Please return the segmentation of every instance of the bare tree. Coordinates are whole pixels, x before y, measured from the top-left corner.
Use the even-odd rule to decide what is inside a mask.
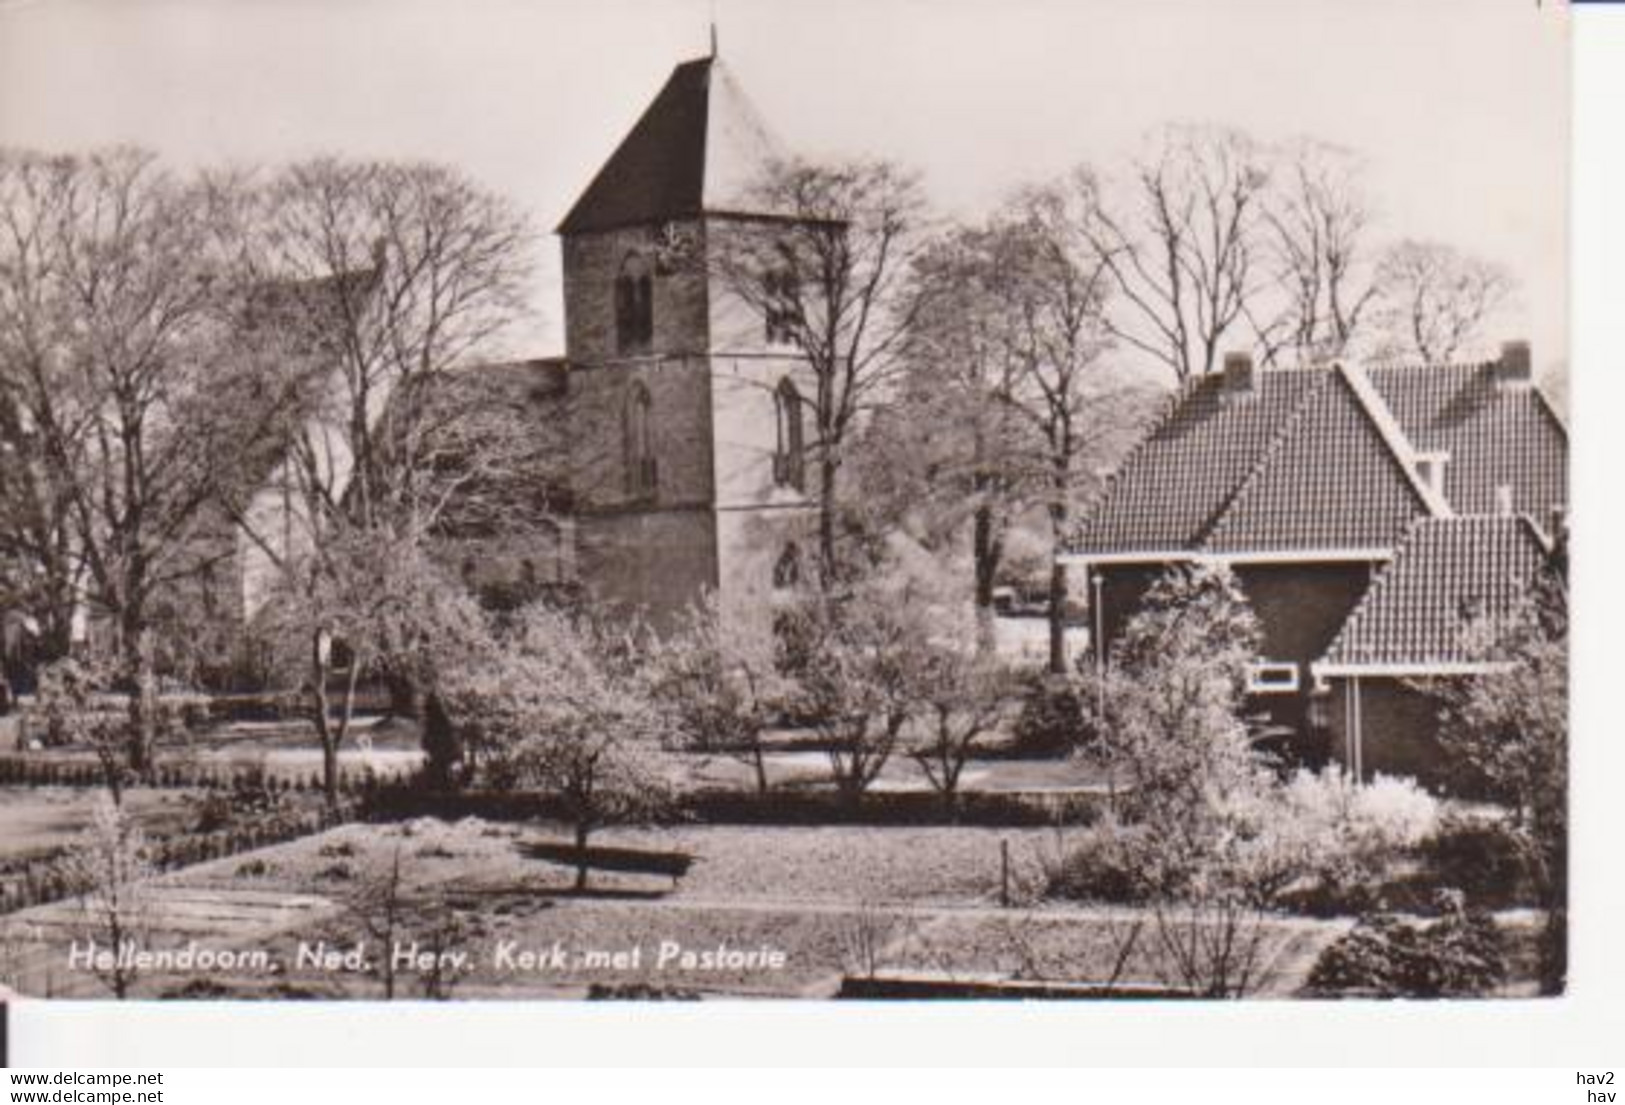
[[[850,977],[874,979],[887,967],[904,919],[887,909],[882,901],[866,896],[859,901],[851,912],[841,916],[838,934],[843,970]]]
[[[862,440],[862,494],[934,548],[950,548],[968,534],[979,650],[990,653],[994,646],[994,594],[1010,534],[1024,510],[1043,497],[1042,442],[1033,420],[1023,416],[1014,403],[1023,383],[1023,366],[1006,341],[1003,292],[997,267],[999,232],[984,226],[956,226],[928,245],[916,258],[911,274],[915,312],[895,397],[865,430]]]
[[[79,422],[57,427],[52,413],[59,371],[54,354],[59,338],[59,292],[62,240],[57,230],[70,194],[68,183],[75,170],[70,160],[0,148],[0,603],[34,619],[41,644],[39,659],[47,661],[65,657],[71,642],[73,614],[82,565],[73,542],[73,514],[66,473],[40,460],[39,426],[53,427],[68,437],[65,452],[78,448]]]
[[[1209,998],[1243,998],[1258,986],[1267,930],[1265,909],[1254,899],[1235,888],[1212,882],[1197,882],[1177,898],[1158,896],[1151,905],[1156,952],[1154,960],[1165,981]]]
[[[915,306],[907,294],[909,265],[924,225],[924,198],[916,176],[882,160],[823,163],[790,160],[775,162],[745,190],[748,206],[774,213],[769,233],[759,225],[716,228],[711,260],[724,286],[750,307],[773,319],[805,356],[814,387],[809,402],[816,438],[810,444],[818,475],[818,537],[820,580],[828,587],[837,575],[837,520],[840,497],[839,478],[854,429],[894,384]]]
[[[1254,328],[1263,364],[1274,364],[1287,352],[1304,362],[1341,357],[1364,331],[1379,290],[1369,240],[1374,215],[1362,185],[1362,167],[1355,155],[1341,148],[1307,139],[1292,143],[1276,155],[1270,185],[1261,208],[1261,255],[1264,283],[1258,294],[1247,297],[1243,310]]]
[[[1015,387],[1003,400],[1027,423],[1038,448],[1029,465],[1043,483],[1039,498],[1048,517],[1052,550],[1058,551],[1069,536],[1078,503],[1097,491],[1111,459],[1128,445],[1147,406],[1148,391],[1108,372],[1103,357],[1111,342],[1105,304],[1113,286],[1114,264],[1098,247],[1090,193],[1061,185],[1027,191],[1002,215],[987,263],[991,269],[990,286],[998,297],[1000,345],[1016,367]],[[1064,633],[1070,591],[1066,565],[1057,557],[1051,563],[1049,598],[1049,670],[1058,674],[1067,671]]]
[[[406,879],[402,869],[402,846],[398,842],[393,850],[388,868],[380,875],[364,879],[348,897],[345,903],[346,911],[378,945],[378,967],[384,1000],[393,1000],[397,989],[397,964],[394,951],[406,924],[409,907]]]
[[[1265,154],[1244,132],[1212,126],[1184,124],[1165,126],[1149,135],[1147,151],[1135,159],[1119,196],[1111,197],[1087,169],[1076,173],[1076,185],[1085,195],[1090,216],[1085,225],[1094,250],[1111,275],[1116,293],[1106,324],[1115,338],[1167,367],[1179,382],[1214,370],[1227,337],[1240,322],[1257,279],[1258,224],[1269,179]]]
[[[1415,357],[1426,363],[1448,362],[1482,340],[1486,326],[1512,298],[1516,281],[1502,266],[1438,242],[1404,240],[1385,252],[1379,267],[1378,281],[1383,291],[1380,309],[1381,355],[1392,357]]]
[[[395,999],[401,991],[403,970],[415,977],[423,999],[446,1000],[473,968],[469,945],[484,934],[478,919],[465,918],[443,886],[425,882],[420,864],[405,854],[404,842],[397,839],[384,869],[367,871],[343,899],[345,913],[377,948],[373,962],[386,1001]]]
[[[263,486],[249,489],[233,510],[276,583],[273,623],[301,642],[314,726],[322,746],[329,799],[335,795],[336,762],[363,680],[381,677],[413,692],[434,675],[437,658],[470,644],[478,630],[466,604],[445,593],[460,585],[437,574],[426,551],[446,533],[521,531],[557,510],[560,437],[537,432],[522,388],[504,387],[497,373],[469,372],[471,359],[487,352],[523,309],[529,230],[513,206],[445,167],[419,163],[353,162],[322,158],[290,167],[261,189],[255,250],[262,328],[300,367],[310,397]],[[450,637],[438,652],[432,638],[441,632]]]
[[[296,328],[294,340],[330,379],[319,417],[325,440],[300,442],[323,453],[312,491],[326,495],[325,506],[363,525],[409,523],[441,499],[436,493],[420,494],[419,480],[434,469],[423,455],[443,445],[425,407],[429,384],[475,355],[488,354],[492,343],[523,312],[531,232],[514,206],[447,167],[428,163],[354,162],[325,158],[294,165],[276,176],[262,192],[260,262],[276,325]]]
[[[298,382],[257,359],[244,329],[246,286],[238,266],[240,188],[230,178],[182,180],[161,168],[150,154],[122,149],[76,158],[36,160],[21,203],[7,203],[7,233],[25,259],[8,271],[4,324],[10,409],[26,411],[30,448],[46,477],[40,502],[67,508],[72,536],[52,536],[53,525],[44,526],[35,545],[44,573],[61,577],[63,569],[49,547],[69,548],[92,618],[109,630],[131,700],[129,763],[138,773],[150,770],[158,672],[167,648],[187,646],[185,638],[156,639],[156,606],[168,592],[210,572],[235,550],[219,506],[256,451],[281,434]]]

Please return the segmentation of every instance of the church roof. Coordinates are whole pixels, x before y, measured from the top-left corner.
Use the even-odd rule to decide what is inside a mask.
[[[776,145],[725,66],[713,56],[680,64],[560,224],[559,233],[572,234],[693,216],[706,212],[739,212],[746,207],[743,190],[777,154]]]

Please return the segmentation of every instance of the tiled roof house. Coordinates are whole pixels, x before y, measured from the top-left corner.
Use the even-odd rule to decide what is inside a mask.
[[[1442,784],[1434,703],[1414,688],[1417,679],[1463,675],[1480,662],[1466,652],[1464,635],[1472,621],[1507,610],[1549,554],[1567,501],[1567,431],[1531,380],[1528,345],[1508,342],[1499,360],[1475,364],[1362,367],[1349,364],[1257,371],[1244,355],[1227,358],[1224,372],[1189,383],[1122,466],[1070,545],[1064,559],[1086,570],[1095,631],[1107,654],[1152,581],[1174,563],[1218,559],[1234,568],[1263,627],[1265,648],[1253,677],[1254,700],[1306,761],[1335,757],[1358,771],[1411,774]]]

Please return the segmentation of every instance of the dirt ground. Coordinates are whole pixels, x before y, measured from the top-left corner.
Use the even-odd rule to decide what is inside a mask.
[[[153,892],[144,946],[261,955],[265,963],[243,971],[153,970],[136,981],[140,996],[379,998],[391,984],[398,998],[434,996],[528,998],[607,995],[825,997],[834,995],[844,974],[896,970],[987,976],[1164,983],[1148,932],[1132,912],[1042,904],[1035,897],[1045,866],[1066,842],[1049,829],[698,826],[604,832],[594,844],[689,852],[697,861],[685,878],[595,871],[586,894],[572,892],[573,869],[536,856],[533,846],[563,839],[560,826],[421,821],[385,826],[357,825],[166,875]],[[15,914],[0,934],[0,951],[11,946],[14,985],[25,991],[89,997],[107,994],[94,971],[69,965],[69,949],[96,934],[81,905],[69,902]],[[1256,929],[1258,993],[1285,996],[1299,987],[1318,951],[1348,927],[1345,923],[1279,919]],[[1008,844],[1010,879],[1005,885],[1001,843]]]

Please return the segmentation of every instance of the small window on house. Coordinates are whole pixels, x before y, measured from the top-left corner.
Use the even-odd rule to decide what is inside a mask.
[[[219,585],[215,565],[211,563],[204,566],[200,575],[199,582],[201,603],[204,615],[213,618],[218,612]]]
[[[631,254],[624,260],[614,286],[617,347],[621,353],[646,352],[651,347],[653,332],[652,274],[647,260],[638,254]]]
[[[770,345],[796,345],[797,331],[801,315],[799,277],[790,269],[768,271],[763,278],[765,328],[765,340]]]
[[[1254,694],[1272,694],[1295,693],[1299,688],[1299,670],[1296,663],[1262,662],[1253,665],[1249,673],[1248,690]]]
[[[776,485],[805,490],[804,410],[799,391],[792,380],[786,376],[775,389],[776,445],[774,460],[774,481]]]
[[[625,413],[625,439],[627,490],[632,495],[650,495],[656,489],[658,473],[651,438],[651,422],[652,400],[647,386],[638,380],[628,394]]]
[[[348,672],[354,661],[354,651],[344,638],[335,637],[331,641],[329,657],[329,669],[334,672]]]
[[[789,542],[783,549],[773,569],[773,587],[777,590],[785,590],[798,586],[801,581],[801,561],[799,547],[793,542]]]

